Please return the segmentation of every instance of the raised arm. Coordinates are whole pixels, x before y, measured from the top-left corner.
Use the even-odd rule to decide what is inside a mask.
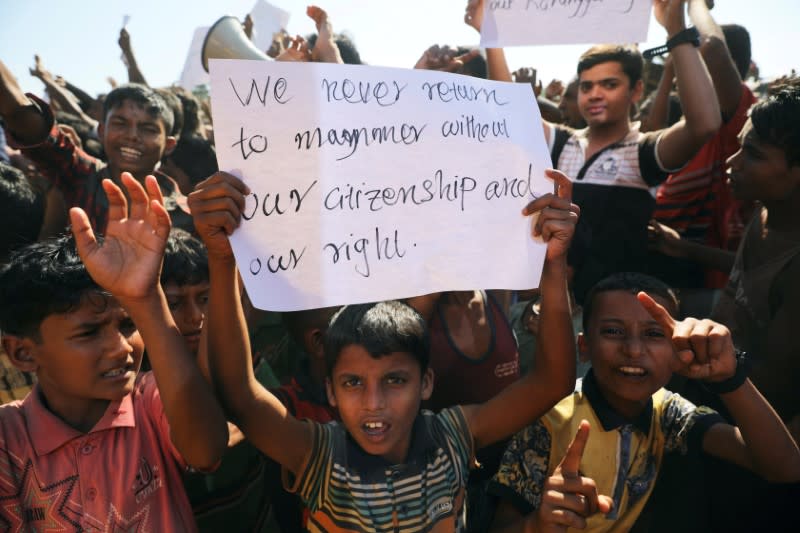
[[[787,483],[800,481],[800,451],[779,416],[746,376],[737,360],[730,332],[726,327],[710,320],[698,320],[690,318],[677,323],[664,308],[643,292],[637,297],[654,319],[660,323],[672,340],[682,364],[679,373],[694,379],[701,379],[707,382],[712,390],[717,389],[722,401],[738,425],[716,424],[707,430],[703,439],[703,448],[705,452],[735,463],[752,471],[770,481]]]
[[[122,180],[130,199],[130,215],[125,193],[110,180],[104,180],[103,186],[109,200],[109,221],[102,244],[98,242],[85,212],[79,208],[71,209],[70,216],[79,254],[92,278],[115,297],[128,312],[144,340],[170,428],[170,439],[188,464],[201,469],[211,469],[217,464],[227,446],[228,431],[223,413],[209,386],[203,378],[173,319],[164,293],[159,282],[159,274],[171,223],[157,181],[152,175],[145,179],[146,190],[128,173],[122,173]]]
[[[742,89],[742,79],[727,46],[725,36],[722,30],[711,15],[708,3],[714,0],[688,0],[688,13],[691,21],[698,30],[701,38],[701,53],[714,85],[722,116],[727,119],[733,116],[740,103]]]
[[[658,157],[666,170],[678,169],[687,163],[707,141],[713,137],[721,126],[721,116],[713,84],[709,74],[697,48],[690,43],[676,45],[670,52],[674,67],[684,118],[664,132],[658,144]],[[684,10],[685,0],[654,0],[654,13],[658,21],[666,29],[668,40],[686,29]]]
[[[82,109],[77,101],[70,96],[62,85],[58,83],[49,71],[42,66],[40,57],[36,54],[35,59],[35,66],[30,69],[30,74],[40,80],[45,86],[51,98],[57,99],[62,110],[74,114],[93,128],[97,126],[97,121],[88,116]]]
[[[577,223],[579,208],[571,202],[572,183],[562,172],[550,170],[546,174],[556,182],[557,193],[544,195],[527,206],[523,214],[528,216],[538,213],[532,235],[542,237],[547,244],[546,257],[540,284],[541,300],[540,329],[548,333],[538,337],[535,364],[524,377],[484,404],[465,406],[464,411],[478,448],[506,438],[541,416],[574,389],[576,352],[568,292],[566,255]]]
[[[0,60],[0,115],[4,120],[7,128],[20,143],[27,144],[35,144],[43,141],[49,131],[48,122],[37,106],[28,98],[19,86],[16,79],[4,63]]]
[[[206,327],[207,346],[201,345],[200,351],[206,350],[212,379],[216,386],[218,396],[227,413],[251,443],[290,471],[298,473],[310,451],[312,438],[310,425],[294,418],[281,403],[255,379],[252,367],[252,359],[246,323],[241,303],[241,295],[235,261],[228,237],[239,225],[246,195],[249,191],[244,183],[230,174],[219,172],[197,185],[188,199],[197,231],[208,248],[210,286]]]
[[[668,126],[670,96],[674,83],[674,69],[671,58],[667,57],[664,64],[663,72],[653,98],[649,112],[646,117],[642,119],[641,131],[646,132],[659,130]]]
[[[130,36],[126,28],[122,28],[119,36],[118,43],[122,51],[124,60],[128,73],[129,82],[142,84],[147,86],[148,85],[142,72],[139,67],[134,54],[130,40]]]

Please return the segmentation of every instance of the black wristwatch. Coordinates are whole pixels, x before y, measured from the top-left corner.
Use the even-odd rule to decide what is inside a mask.
[[[696,47],[700,47],[700,37],[699,32],[696,27],[689,27],[677,33],[668,40],[664,45],[646,50],[642,54],[645,59],[650,59],[653,57],[662,55],[670,51],[678,45],[688,43]]]
[[[736,349],[735,353],[737,364],[734,375],[727,379],[719,382],[704,382],[705,388],[715,394],[723,394],[732,392],[740,387],[748,378],[750,367],[750,363],[748,358],[746,352]]]

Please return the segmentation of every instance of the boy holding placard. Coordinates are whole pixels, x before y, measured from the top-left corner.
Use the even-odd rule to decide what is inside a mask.
[[[284,483],[302,497],[310,512],[309,531],[463,531],[464,524],[463,503],[467,474],[476,449],[504,438],[544,413],[572,388],[574,376],[574,343],[566,287],[566,253],[577,219],[577,210],[570,200],[571,183],[562,173],[551,171],[550,175],[557,183],[558,194],[546,194],[528,205],[524,214],[540,213],[533,231],[548,243],[542,279],[542,325],[550,334],[541,338],[536,366],[528,375],[485,404],[447,408],[437,415],[419,409],[421,401],[431,396],[434,375],[428,368],[428,335],[424,320],[411,308],[397,301],[347,306],[333,317],[325,342],[328,376],[326,387],[330,403],[338,408],[343,422],[324,425],[296,420],[272,394],[258,384],[252,374],[249,345],[241,307],[235,261],[227,236],[239,225],[248,187],[232,175],[220,172],[199,185],[189,198],[197,229],[209,249],[210,287],[208,345],[210,369],[229,414],[252,443],[284,466]]]
[[[581,207],[581,218],[569,253],[569,264],[575,268],[573,288],[580,304],[592,284],[613,272],[644,270],[647,254],[647,224],[655,204],[648,189],[665,180],[669,173],[681,168],[720,128],[721,116],[713,84],[698,49],[699,39],[696,29],[685,27],[685,0],[654,0],[654,15],[668,33],[667,45],[673,60],[685,118],[667,129],[645,133],[639,132],[639,124],[630,120],[631,109],[643,96],[643,56],[635,46],[605,44],[592,47],[581,56],[577,69],[579,78],[578,107],[588,126],[580,131],[543,121],[544,133],[549,146],[554,166],[575,180],[573,200]],[[512,81],[502,48],[487,49],[490,78],[500,81]],[[483,18],[483,0],[470,0],[464,20],[480,31]]]

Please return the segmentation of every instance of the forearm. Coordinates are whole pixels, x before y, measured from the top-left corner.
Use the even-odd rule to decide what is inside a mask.
[[[246,431],[241,424],[242,413],[246,412],[251,382],[255,380],[252,368],[252,359],[248,333],[241,303],[239,286],[234,258],[216,259],[209,257],[209,276],[212,281],[210,285],[206,326],[208,367],[219,398],[231,418]]]
[[[511,82],[513,81],[507,63],[503,48],[486,48],[487,76],[489,80]]]
[[[684,252],[685,258],[700,264],[707,268],[714,269],[723,272],[730,272],[734,265],[736,254],[730,251],[682,239],[680,245]]]
[[[0,115],[5,120],[6,127],[21,144],[35,144],[41,141],[47,135],[49,128],[45,118],[39,109],[25,94],[18,85],[14,78],[1,61],[0,64]]]
[[[537,336],[536,356],[532,370],[527,375],[541,375],[546,383],[551,383],[553,397],[557,400],[567,395],[574,389],[576,353],[576,344],[572,322],[572,315],[568,291],[566,258],[554,261],[545,261],[540,286],[540,331],[547,334]],[[531,391],[536,395],[540,391]]]
[[[714,135],[721,125],[721,114],[714,87],[710,76],[697,48],[689,44],[681,44],[670,50],[676,75],[677,85],[687,129],[691,133],[698,148],[709,138]],[[670,37],[675,34],[671,32]]]
[[[74,85],[68,81],[65,81],[66,89],[70,91],[74,95],[75,95],[82,104],[88,107],[94,103],[95,99],[87,93],[78,87]]]
[[[778,415],[767,401],[750,381],[746,380],[744,384],[732,392],[719,396],[735,421],[747,449],[754,471],[769,481],[778,482],[800,482],[800,451]]]
[[[173,320],[164,294],[159,285],[153,296],[144,301],[121,301],[142,335],[158,386],[159,392],[170,427],[170,437],[189,465],[202,469],[209,469],[216,465],[227,447],[228,434],[226,421],[221,408],[215,399],[211,388],[202,376],[186,345],[185,341]]]
[[[39,78],[45,85],[51,97],[57,100],[62,110],[77,116],[92,127],[96,126],[97,122],[84,113],[77,101],[68,94],[64,88],[59,85],[49,76],[43,76]]]
[[[123,50],[123,55],[124,53],[128,73],[129,83],[138,83],[147,86],[148,85],[139,67],[132,50]]]

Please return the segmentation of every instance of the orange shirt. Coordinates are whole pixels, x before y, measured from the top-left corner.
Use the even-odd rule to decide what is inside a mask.
[[[24,531],[196,531],[190,506],[182,485],[180,470],[186,466],[169,439],[169,427],[154,377],[149,372],[139,376],[133,392],[119,401],[111,403],[104,415],[90,432],[82,433],[67,425],[44,405],[37,384],[26,398],[0,407],[0,531]]]

